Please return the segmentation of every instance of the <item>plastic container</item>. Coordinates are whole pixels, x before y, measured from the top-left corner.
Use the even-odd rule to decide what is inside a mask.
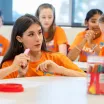
[[[89,56],[87,60],[88,64],[87,75],[88,73],[88,93],[93,94],[104,94],[104,57],[96,56]]]
[[[11,83],[3,83],[1,84],[0,85],[0,92],[23,92],[24,90],[23,86],[21,85],[23,84]]]

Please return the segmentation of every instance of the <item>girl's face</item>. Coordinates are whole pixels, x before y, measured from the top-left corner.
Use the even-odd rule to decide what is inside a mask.
[[[102,33],[104,34],[104,23],[99,23],[99,26]]]
[[[52,9],[48,8],[43,8],[42,10],[41,8],[39,15],[39,19],[43,27],[44,31],[48,31],[48,30],[52,24],[53,22],[54,17]]]
[[[41,48],[43,40],[42,30],[40,26],[41,25],[35,24],[33,24],[24,32],[22,37],[18,36],[17,35],[17,40],[22,43],[25,49],[28,48],[30,48],[31,51],[35,51],[36,52],[41,51]]]
[[[86,21],[86,24],[89,29],[89,30],[93,30],[95,33],[96,34],[100,34],[101,32],[97,22],[98,18],[102,15],[98,14],[95,14],[94,16],[89,19],[89,21]]]

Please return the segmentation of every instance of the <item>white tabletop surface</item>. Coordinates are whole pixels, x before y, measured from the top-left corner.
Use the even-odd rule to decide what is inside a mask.
[[[104,104],[104,95],[89,95],[88,93],[88,104]]]
[[[74,61],[74,64],[78,65],[77,66],[85,71],[87,71],[88,64],[86,63],[88,62],[80,62]]]
[[[47,77],[43,76],[45,77],[34,77],[11,79],[4,80],[0,80],[0,83],[18,83],[22,84],[25,90],[23,91],[25,92],[17,93],[6,93],[0,92],[0,104],[104,104],[104,95],[91,95],[87,94],[87,79],[85,78],[76,77],[71,78],[73,77]]]
[[[0,83],[6,83],[10,82],[15,83],[21,83],[25,89],[24,92],[20,93],[6,93],[0,92],[0,104],[87,104],[87,97],[86,90],[87,92],[86,82],[86,78],[80,78],[65,77],[61,77],[57,76],[59,77],[37,77],[21,78],[6,80],[0,80]]]

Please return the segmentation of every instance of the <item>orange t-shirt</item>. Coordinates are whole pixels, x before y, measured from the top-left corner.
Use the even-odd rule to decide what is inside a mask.
[[[88,44],[89,43],[86,43],[81,52],[79,57],[79,61],[86,62],[87,60],[87,56],[92,55],[96,55],[95,52],[92,51]],[[80,44],[84,37],[86,33],[86,31],[82,31],[84,32],[80,32],[76,37],[74,41],[70,47],[70,49],[74,48],[76,45]],[[98,38],[94,40],[93,41],[94,45],[95,44],[101,45],[99,44],[104,41],[104,38],[102,34],[100,34],[102,35]]]
[[[6,38],[1,35],[0,36],[0,56],[4,56],[4,55],[6,52],[9,46],[9,42]]]
[[[40,60],[39,60],[35,62],[29,62],[29,65],[27,73],[25,76],[25,77],[40,76],[44,76],[44,73],[41,71],[36,71],[36,68],[38,65],[46,60],[51,60],[58,64],[59,65],[69,69],[74,70],[81,72],[83,72],[83,70],[82,70],[70,60],[68,59],[70,58],[68,58],[64,55],[60,53],[56,53],[46,52],[42,52],[42,56],[41,56]],[[16,71],[12,73],[5,77],[6,78],[16,78],[18,74],[18,72]],[[2,67],[3,68],[7,67],[11,65],[13,61],[7,61],[3,63]],[[53,74],[48,74],[48,76],[51,76]],[[2,70],[4,69],[0,69]]]
[[[65,33],[63,29],[62,28],[57,26],[55,30],[55,34],[54,35],[53,40],[51,40],[51,41],[46,43],[47,47],[47,49],[53,52],[59,52],[59,45],[63,44],[67,44],[68,46],[68,41]],[[44,33],[44,37],[47,38],[48,37],[48,33]]]

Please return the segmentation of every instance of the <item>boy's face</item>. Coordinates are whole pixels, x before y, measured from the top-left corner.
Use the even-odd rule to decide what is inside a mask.
[[[99,26],[102,33],[104,34],[104,23],[99,23]]]

